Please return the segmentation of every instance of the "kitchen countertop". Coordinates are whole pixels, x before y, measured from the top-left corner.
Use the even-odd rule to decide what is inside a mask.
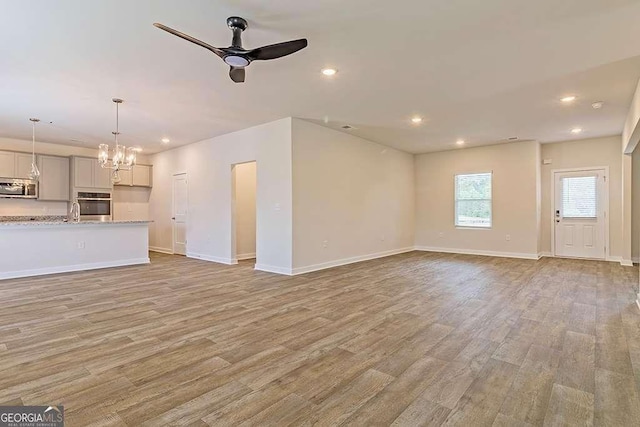
[[[112,225],[135,224],[147,224],[153,222],[146,220],[113,220],[109,221],[87,220],[78,222],[74,222],[61,220],[30,220],[26,221],[22,220],[12,220],[8,221],[0,219],[0,227],[18,227],[31,226],[35,227],[44,226],[71,226],[94,225],[106,225],[104,226]]]

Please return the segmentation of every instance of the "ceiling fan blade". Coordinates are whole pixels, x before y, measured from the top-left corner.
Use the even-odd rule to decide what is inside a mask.
[[[172,34],[186,40],[198,45],[204,48],[209,50],[214,53],[218,56],[222,58],[226,55],[222,49],[212,46],[204,42],[193,37],[171,28],[159,23],[153,23],[154,26]]]
[[[245,80],[245,68],[237,67],[232,67],[234,66],[230,67],[229,75],[232,80],[236,83],[243,83]]]
[[[278,58],[292,54],[308,46],[307,39],[300,39],[291,41],[265,46],[250,50],[246,55],[252,60],[269,60]]]

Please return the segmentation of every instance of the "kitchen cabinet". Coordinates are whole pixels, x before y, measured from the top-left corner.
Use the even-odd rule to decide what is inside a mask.
[[[39,189],[38,199],[49,201],[68,201],[70,198],[69,177],[70,171],[70,165],[69,158],[63,157],[43,155],[38,155],[38,166],[40,170]]]
[[[152,166],[144,165],[135,165],[132,171],[132,185],[135,186],[152,187]]]
[[[112,188],[112,184],[111,179],[112,170],[106,168],[102,168],[99,164],[97,159],[94,159],[94,178],[95,188]]]
[[[21,153],[15,153],[15,177],[23,179],[29,179],[29,174],[31,170],[32,156],[31,154]]]
[[[120,171],[121,181],[115,185],[122,186],[129,186],[148,187],[152,187],[152,166],[148,165],[136,165],[129,171]]]
[[[100,166],[97,159],[81,157],[72,157],[73,181],[73,186],[77,188],[94,189],[111,189],[112,185],[111,180],[111,170]]]
[[[123,186],[131,186],[132,184],[132,171],[130,170],[120,170],[119,173],[121,179],[120,182],[114,184],[114,185]]]
[[[11,152],[0,151],[0,177],[7,178],[14,178],[15,168],[15,153]]]
[[[32,155],[27,153],[2,151],[0,154],[0,177],[9,178],[13,178],[28,179],[31,168]]]

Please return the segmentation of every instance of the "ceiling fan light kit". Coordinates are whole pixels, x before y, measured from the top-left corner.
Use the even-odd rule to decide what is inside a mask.
[[[243,18],[234,16],[227,18],[227,24],[233,33],[231,46],[224,48],[215,47],[193,37],[159,23],[153,23],[154,26],[172,34],[202,47],[212,52],[222,59],[230,68],[229,75],[232,81],[236,83],[241,83],[245,81],[245,69],[252,62],[258,60],[268,60],[280,58],[294,53],[308,46],[307,39],[301,39],[284,42],[248,50],[243,48],[241,38],[242,34],[248,27],[247,21]]]

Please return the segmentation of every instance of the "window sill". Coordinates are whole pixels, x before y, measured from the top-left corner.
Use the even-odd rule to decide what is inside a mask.
[[[491,226],[487,227],[466,226],[455,226],[456,229],[471,230],[491,230],[492,228]]]

